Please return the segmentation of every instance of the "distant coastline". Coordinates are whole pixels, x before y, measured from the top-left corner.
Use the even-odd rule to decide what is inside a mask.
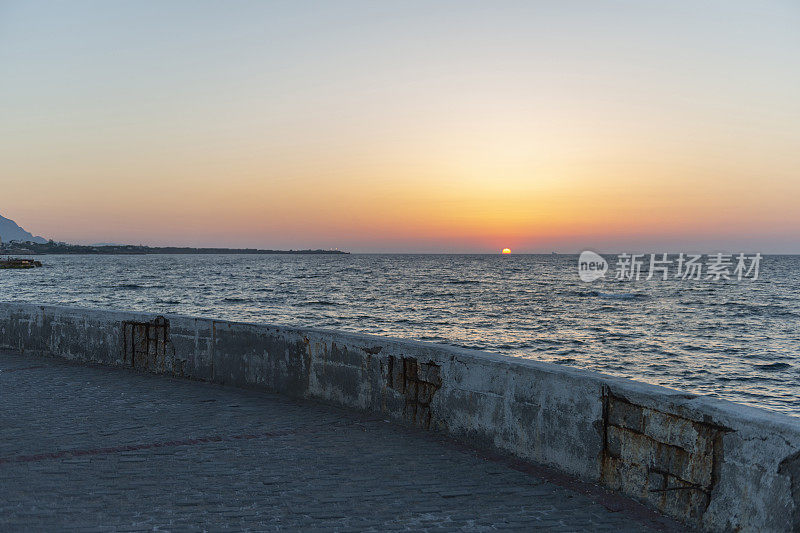
[[[206,248],[184,247],[154,247],[139,245],[105,245],[99,246],[79,245],[51,242],[43,243],[27,242],[0,243],[0,255],[42,255],[47,254],[70,255],[86,254],[93,255],[192,255],[225,254],[246,254],[259,255],[282,254],[317,255],[345,255],[351,253],[346,251],[317,249],[291,250],[275,250],[244,248]]]

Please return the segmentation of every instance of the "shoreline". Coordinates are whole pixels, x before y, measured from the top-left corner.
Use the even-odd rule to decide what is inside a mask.
[[[74,246],[70,245],[68,248],[60,247],[51,249],[9,248],[0,249],[0,256],[9,255],[152,255],[349,255],[350,252],[335,250],[273,250],[221,248],[161,247],[120,246],[106,247]]]

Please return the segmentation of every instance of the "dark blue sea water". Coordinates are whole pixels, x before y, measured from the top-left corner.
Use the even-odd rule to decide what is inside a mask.
[[[607,279],[590,283],[579,281],[576,255],[375,255],[159,256],[42,256],[45,267],[29,271],[0,270],[0,300],[182,314],[234,320],[346,330],[456,345],[579,367],[750,404],[800,416],[800,256],[765,256],[757,281],[618,281]]]

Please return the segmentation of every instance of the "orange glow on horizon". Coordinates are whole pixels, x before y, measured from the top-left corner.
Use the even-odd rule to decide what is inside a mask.
[[[504,248],[501,253],[504,254],[511,254],[511,249],[509,248]]]
[[[377,17],[361,7],[342,18],[339,5],[311,10],[251,3],[219,22],[215,9],[187,6],[166,10],[151,28],[148,9],[133,3],[77,8],[67,4],[4,13],[0,60],[4,71],[19,72],[2,86],[4,113],[0,128],[0,213],[36,235],[66,242],[273,248],[338,248],[350,251],[502,253],[506,247],[518,254],[579,251],[586,249],[751,249],[799,252],[800,130],[797,70],[784,68],[798,55],[794,19],[766,9],[745,43],[738,28],[751,27],[748,11],[706,6],[689,24],[670,7],[654,5],[597,23],[598,12],[525,4],[506,10],[488,10],[476,4],[453,12],[445,5],[418,10],[397,2],[402,17]],[[105,51],[111,35],[127,61]],[[308,40],[306,28],[320,28],[322,33]],[[682,40],[664,39],[679,30]]]

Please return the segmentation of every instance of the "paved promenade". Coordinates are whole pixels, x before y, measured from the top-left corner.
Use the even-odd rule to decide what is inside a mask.
[[[400,427],[339,409],[267,394],[106,368],[78,366],[52,359],[27,357],[0,350],[0,531],[107,530],[329,530],[333,531],[442,530],[490,531],[494,530],[621,531],[673,530],[675,525],[597,488],[495,458],[486,458],[435,435]]]

